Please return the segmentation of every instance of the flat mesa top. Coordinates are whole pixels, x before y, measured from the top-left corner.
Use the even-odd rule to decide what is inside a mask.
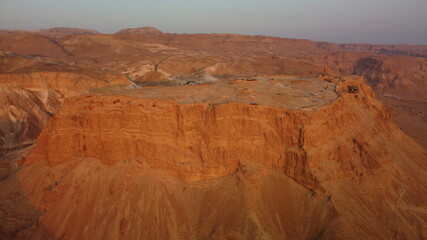
[[[237,102],[255,105],[265,105],[277,107],[282,107],[290,109],[310,108],[314,108],[329,104],[338,97],[335,91],[335,84],[330,82],[315,78],[263,78],[251,80],[220,80],[199,85],[155,87],[129,90],[120,94],[129,96],[156,99],[172,100],[182,104],[204,102],[216,104],[220,104],[232,102]]]

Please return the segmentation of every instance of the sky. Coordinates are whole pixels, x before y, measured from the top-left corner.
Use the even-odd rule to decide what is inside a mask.
[[[0,0],[0,29],[10,29],[31,30],[54,27],[74,27],[94,29],[104,33],[112,33],[124,28],[151,26],[170,33],[233,33],[255,35],[263,35],[344,43],[405,44],[422,44],[427,45],[427,0],[153,0],[149,1],[141,0]]]

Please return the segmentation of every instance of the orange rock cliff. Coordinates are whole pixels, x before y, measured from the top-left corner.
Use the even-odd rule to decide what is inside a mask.
[[[18,238],[44,239],[50,236],[71,238],[180,239],[344,239],[418,239],[426,234],[426,203],[423,199],[427,192],[426,152],[391,122],[390,115],[361,79],[347,78],[336,82],[337,99],[328,104],[313,108],[293,109],[235,102],[216,104],[201,102],[181,104],[173,100],[149,99],[132,94],[88,95],[68,99],[61,110],[49,122],[38,139],[38,144],[24,162],[24,166],[17,176],[21,187],[37,210],[45,212],[33,226],[20,232]]]
[[[297,39],[229,34],[170,34],[151,27],[122,30],[114,34],[102,34],[92,29],[56,28],[35,31],[18,31],[0,30],[0,239],[301,239],[427,239],[427,97],[427,46],[347,44],[336,44]]]

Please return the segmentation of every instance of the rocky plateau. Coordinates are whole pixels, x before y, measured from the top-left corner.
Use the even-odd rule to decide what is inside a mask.
[[[114,34],[102,34],[91,29],[57,28],[34,31],[0,30],[0,239],[330,239],[427,239],[427,94],[427,46],[344,44],[337,44],[295,39],[227,34],[171,34],[149,27],[122,30]]]

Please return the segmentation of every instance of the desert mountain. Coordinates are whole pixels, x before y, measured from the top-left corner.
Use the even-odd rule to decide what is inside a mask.
[[[152,27],[142,27],[140,28],[131,28],[123,29],[117,32],[117,34],[163,34],[163,32],[156,28]]]
[[[37,57],[37,65],[64,65],[90,68],[124,75],[133,81],[152,80],[152,76],[157,76],[161,79],[185,79],[190,80],[209,75],[217,78],[228,77],[245,77],[250,78],[259,74],[281,74],[305,76],[331,75],[333,76],[362,75],[373,88],[377,97],[390,108],[396,122],[408,134],[413,137],[423,146],[427,146],[425,135],[427,134],[425,93],[427,76],[426,59],[427,46],[348,44],[337,44],[295,39],[289,39],[261,36],[250,36],[227,34],[150,34],[159,31],[149,27],[144,28],[125,29],[116,34],[109,35],[101,34],[64,34],[42,35],[32,33],[0,34],[0,50],[2,55],[15,55],[27,58]],[[137,31],[142,34],[123,34]]]
[[[99,32],[95,30],[79,28],[58,27],[57,27],[53,27],[55,28],[44,29],[38,30],[39,32],[44,33],[49,33],[66,34],[99,34]]]
[[[423,239],[427,237],[427,141],[427,100],[424,93],[427,87],[426,46],[338,44],[272,37],[225,34],[167,34],[152,28],[124,29],[115,34],[82,34],[83,30],[58,29],[61,34],[0,32],[0,151],[0,239]]]
[[[111,94],[94,94],[69,98],[59,112],[51,119],[39,138],[36,146],[24,161],[22,169],[7,179],[15,184],[6,188],[10,193],[19,192],[17,200],[4,211],[5,224],[15,222],[14,229],[22,229],[26,224],[33,226],[18,233],[18,238],[44,239],[65,237],[73,239],[88,238],[220,239],[226,236],[236,239],[389,239],[397,236],[408,239],[416,239],[424,236],[426,209],[424,197],[427,193],[426,152],[392,123],[390,116],[360,79],[329,80],[276,77],[266,80],[217,82],[210,85],[200,85],[139,89]],[[27,210],[25,218],[16,217],[22,207]],[[30,222],[41,215],[36,224]]]

